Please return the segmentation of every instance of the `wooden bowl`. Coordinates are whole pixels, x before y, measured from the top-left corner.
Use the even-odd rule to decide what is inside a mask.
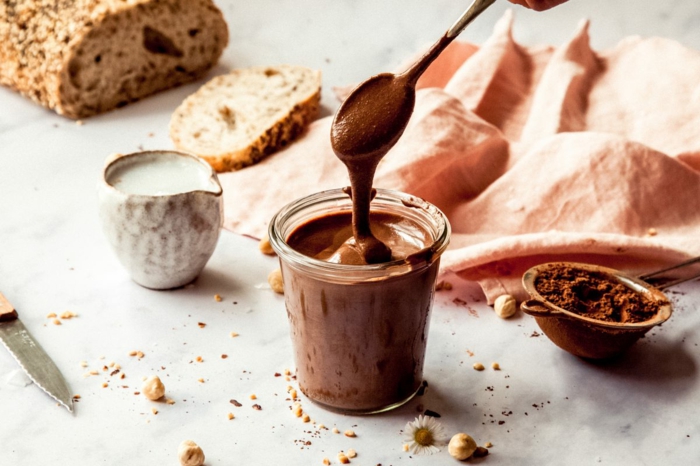
[[[522,282],[531,299],[521,303],[521,311],[534,317],[542,332],[556,345],[574,355],[589,359],[604,359],[616,356],[624,352],[652,328],[668,320],[673,312],[669,299],[663,293],[642,280],[628,276],[617,270],[595,265],[569,262],[554,262],[538,265],[528,270],[523,276]],[[631,289],[660,304],[658,312],[650,320],[634,323],[621,323],[604,321],[586,317],[557,306],[543,298],[535,287],[536,279],[541,272],[548,269],[562,266],[601,274],[610,280],[618,282]]]

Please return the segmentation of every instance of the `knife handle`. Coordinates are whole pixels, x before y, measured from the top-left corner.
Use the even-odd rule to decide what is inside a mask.
[[[14,308],[6,298],[0,292],[0,322],[12,321],[18,318],[18,314]]]

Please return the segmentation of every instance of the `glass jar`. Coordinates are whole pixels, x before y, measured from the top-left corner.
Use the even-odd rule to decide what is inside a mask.
[[[432,241],[421,252],[406,259],[379,264],[349,265],[326,262],[301,254],[286,243],[289,236],[297,227],[317,218],[341,212],[351,212],[352,203],[348,195],[339,189],[317,193],[294,201],[283,208],[272,218],[269,230],[270,241],[279,258],[283,277],[285,301],[290,327],[299,387],[308,398],[327,409],[344,413],[367,414],[390,410],[410,401],[421,386],[430,315],[440,257],[449,243],[450,227],[444,214],[434,206],[418,198],[397,191],[379,190],[371,205],[371,213],[388,213],[404,217],[421,227]]]

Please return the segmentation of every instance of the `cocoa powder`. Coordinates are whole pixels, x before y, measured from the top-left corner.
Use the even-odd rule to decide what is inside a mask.
[[[563,265],[550,268],[539,273],[535,282],[535,287],[542,297],[559,307],[586,317],[607,322],[634,323],[646,321],[654,317],[659,311],[660,303],[655,301],[615,280],[606,274],[568,267]]]

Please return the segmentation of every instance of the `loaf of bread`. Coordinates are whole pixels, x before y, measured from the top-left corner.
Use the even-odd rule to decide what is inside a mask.
[[[199,78],[216,63],[228,41],[228,30],[221,11],[209,0],[15,0],[0,2],[0,84],[7,86],[62,115],[73,118],[83,118],[121,106],[149,95]]]
[[[283,65],[273,67],[257,67],[235,70],[228,74],[215,77],[183,102],[173,114],[170,125],[170,136],[175,146],[179,149],[197,154],[209,162],[217,172],[236,170],[255,163],[294,140],[318,114],[321,94],[321,72],[299,66]]]

